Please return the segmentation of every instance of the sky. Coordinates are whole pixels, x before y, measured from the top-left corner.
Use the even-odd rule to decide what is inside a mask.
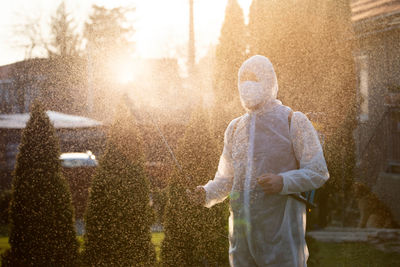
[[[133,17],[129,18],[132,22],[136,32],[133,38],[136,44],[135,53],[131,57],[148,58],[173,57],[183,60],[186,56],[188,36],[189,6],[189,0],[65,0],[67,11],[72,14],[77,23],[78,28],[83,25],[90,12],[90,7],[94,4],[100,5],[110,8],[118,6],[133,6],[137,8]],[[32,19],[40,20],[44,34],[49,30],[45,27],[50,23],[50,18],[62,0],[0,0],[0,66],[23,60],[25,55],[25,49],[21,45],[21,37],[16,32],[16,25],[20,25]],[[194,13],[196,52],[196,61],[205,55],[211,46],[217,44],[220,31],[223,21],[227,0],[194,0]],[[238,0],[244,12],[246,18],[252,0]],[[40,52],[34,56],[41,56]]]

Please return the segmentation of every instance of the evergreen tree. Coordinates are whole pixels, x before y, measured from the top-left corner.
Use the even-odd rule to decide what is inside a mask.
[[[39,103],[35,103],[32,109],[30,118],[23,132],[15,169],[13,174],[12,191],[12,198],[10,208],[10,236],[9,241],[11,249],[3,261],[3,266],[73,266],[76,262],[78,251],[78,244],[74,227],[71,198],[68,186],[61,173],[61,165],[59,159],[59,142],[54,129],[47,115]]]
[[[294,1],[287,0],[277,1],[271,1],[253,0],[249,13],[250,54],[262,54],[270,58],[277,72],[279,87],[279,98],[287,105],[298,111],[319,113],[321,130],[326,135],[325,154],[331,176],[327,184],[318,195],[323,197],[320,210],[329,210],[326,206],[328,195],[340,189],[342,199],[347,197],[342,191],[343,185],[346,189],[351,182],[353,174],[354,162],[354,143],[352,134],[356,125],[355,79],[354,64],[352,52],[354,47],[349,1],[343,0],[336,0],[320,1],[316,0]]]
[[[77,56],[82,52],[80,46],[82,42],[81,38],[82,39],[76,31],[76,26],[74,25],[74,21],[70,16],[66,9],[65,3],[61,2],[57,9],[55,16],[52,16],[51,21],[51,38],[49,44],[45,46],[50,57],[63,57],[61,58]]]
[[[324,76],[319,85],[325,93],[323,106],[326,105],[326,113],[328,117],[325,121],[325,130],[328,134],[326,139],[325,154],[330,174],[330,178],[324,190],[326,198],[320,201],[321,223],[327,219],[328,215],[325,211],[330,211],[331,215],[334,213],[340,214],[340,219],[344,225],[349,225],[351,217],[346,214],[346,208],[351,201],[349,199],[351,196],[351,186],[354,177],[355,157],[355,147],[353,134],[357,124],[356,117],[356,78],[353,55],[352,53],[355,47],[354,40],[355,40],[351,22],[351,15],[350,2],[343,0],[331,0],[325,2],[321,7],[324,22],[321,26],[323,27],[323,34],[321,37],[320,46],[325,48],[323,56],[318,67]],[[316,76],[319,72],[315,71]]]
[[[249,42],[250,54],[260,54],[269,58],[273,64],[278,77],[279,89],[279,98],[286,104],[297,110],[307,111],[314,110],[312,105],[314,101],[303,101],[313,94],[309,91],[314,88],[309,75],[310,66],[309,58],[312,51],[313,35],[309,29],[311,25],[309,23],[313,18],[310,13],[311,10],[307,8],[310,0],[300,1],[302,2],[288,0],[274,1],[270,1],[254,0],[250,7],[248,28],[250,35]]]
[[[210,209],[200,206],[193,205],[187,198],[185,190],[205,183],[214,177],[218,163],[219,155],[219,151],[210,129],[210,117],[203,109],[196,109],[183,138],[179,141],[177,153],[178,160],[181,162],[185,176],[181,173],[176,173],[172,176],[169,188],[169,201],[166,208],[164,227],[165,234],[165,238],[162,244],[161,257],[163,265],[168,266],[193,266],[208,265],[213,266],[228,265],[228,237],[227,226],[229,213],[226,202],[218,205]]]
[[[130,25],[127,15],[134,12],[134,8],[117,7],[110,9],[101,6],[93,5],[92,8],[92,13],[89,18],[89,19],[85,24],[84,35],[96,60],[105,61],[118,55],[125,56],[133,52],[134,42],[130,40],[135,31],[133,27],[127,25]]]
[[[337,114],[338,106],[332,105],[332,99],[343,99],[343,92],[346,91],[350,95],[345,99],[353,102],[354,76],[352,52],[353,45],[351,40],[352,34],[351,29],[350,10],[348,1],[337,1],[333,0],[325,1],[310,0],[300,1],[283,0],[279,1],[268,1],[254,0],[251,5],[249,14],[250,54],[261,54],[270,58],[277,72],[279,87],[279,98],[286,104],[297,110],[305,112],[328,112],[336,116],[334,124],[338,122],[338,117],[343,118],[343,114]]]
[[[243,11],[236,0],[228,0],[228,1],[225,13],[225,18],[221,30],[218,44],[216,50],[215,66],[213,84],[216,101],[217,106],[223,106],[235,100],[235,105],[239,105],[237,89],[237,84],[238,70],[245,58],[246,48],[246,27],[245,27]]]
[[[131,56],[134,49],[134,44],[132,37],[135,31],[131,22],[127,17],[135,12],[135,8],[118,7],[110,9],[101,6],[93,5],[91,14],[84,27],[84,36],[87,41],[86,49],[87,53],[89,73],[93,86],[92,97],[96,100],[96,104],[93,108],[93,116],[100,120],[108,120],[112,119],[114,111],[111,107],[118,106],[119,94],[109,88],[116,86],[112,82],[119,73],[118,66],[122,64]]]
[[[105,153],[101,159],[96,175],[93,179],[86,216],[85,251],[85,262],[92,266],[151,266],[155,264],[155,251],[151,241],[150,227],[154,219],[154,215],[149,205],[149,183],[145,174],[142,141],[137,127],[134,123],[134,119],[124,107],[120,106],[116,119],[110,131]]]
[[[164,238],[161,247],[161,262],[162,266],[196,266],[194,259],[195,240],[193,238],[193,229],[191,229],[193,219],[188,215],[193,211],[185,192],[184,177],[176,171],[172,176],[170,183],[168,186],[168,200],[163,224],[165,237]],[[188,220],[190,218],[190,223]]]
[[[236,0],[229,0],[225,12],[225,18],[222,26],[218,44],[216,50],[213,78],[213,87],[215,99],[215,105],[212,110],[212,115],[213,131],[214,137],[217,141],[217,148],[222,150],[224,132],[229,122],[234,118],[240,115],[243,111],[239,100],[238,89],[238,71],[241,65],[246,58],[246,44],[247,34],[243,12]]]

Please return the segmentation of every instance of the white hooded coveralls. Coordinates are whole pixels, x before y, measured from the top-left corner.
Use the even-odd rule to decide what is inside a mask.
[[[262,56],[254,56],[244,62],[239,71],[239,90],[242,103],[247,113],[233,120],[225,130],[224,147],[215,178],[203,186],[206,192],[206,207],[210,207],[217,203],[221,202],[230,194],[230,210],[231,214],[229,219],[230,241],[229,257],[231,266],[305,266],[308,258],[308,251],[305,240],[306,209],[305,204],[289,196],[292,193],[298,193],[315,189],[323,185],[329,177],[327,168],[322,149],[316,132],[311,123],[303,113],[294,111],[289,128],[288,117],[292,110],[276,99],[278,89],[276,76],[272,65],[268,59]],[[277,174],[283,176],[283,190],[278,194],[266,194],[257,182],[257,178],[266,173]],[[240,78],[245,71],[255,74],[257,81],[244,82]],[[255,110],[249,105],[256,106]]]

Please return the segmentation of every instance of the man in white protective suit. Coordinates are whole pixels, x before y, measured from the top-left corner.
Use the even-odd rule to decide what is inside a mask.
[[[246,111],[244,115],[233,120],[225,130],[224,147],[215,178],[203,186],[198,186],[190,196],[192,200],[208,207],[223,201],[229,194],[230,198],[229,238],[230,242],[229,256],[231,266],[307,266],[308,250],[305,240],[306,210],[305,204],[288,195],[307,191],[321,187],[327,180],[329,176],[321,145],[316,132],[311,123],[302,112],[294,112],[277,99],[278,85],[274,68],[267,57],[256,55],[245,61],[239,69],[238,84],[241,102]]]

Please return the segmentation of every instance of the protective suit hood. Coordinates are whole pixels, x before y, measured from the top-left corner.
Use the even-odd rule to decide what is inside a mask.
[[[255,111],[265,107],[272,106],[281,102],[277,100],[278,85],[277,78],[273,66],[269,59],[260,55],[255,55],[246,60],[239,69],[238,76],[238,87],[242,106],[248,111]]]

